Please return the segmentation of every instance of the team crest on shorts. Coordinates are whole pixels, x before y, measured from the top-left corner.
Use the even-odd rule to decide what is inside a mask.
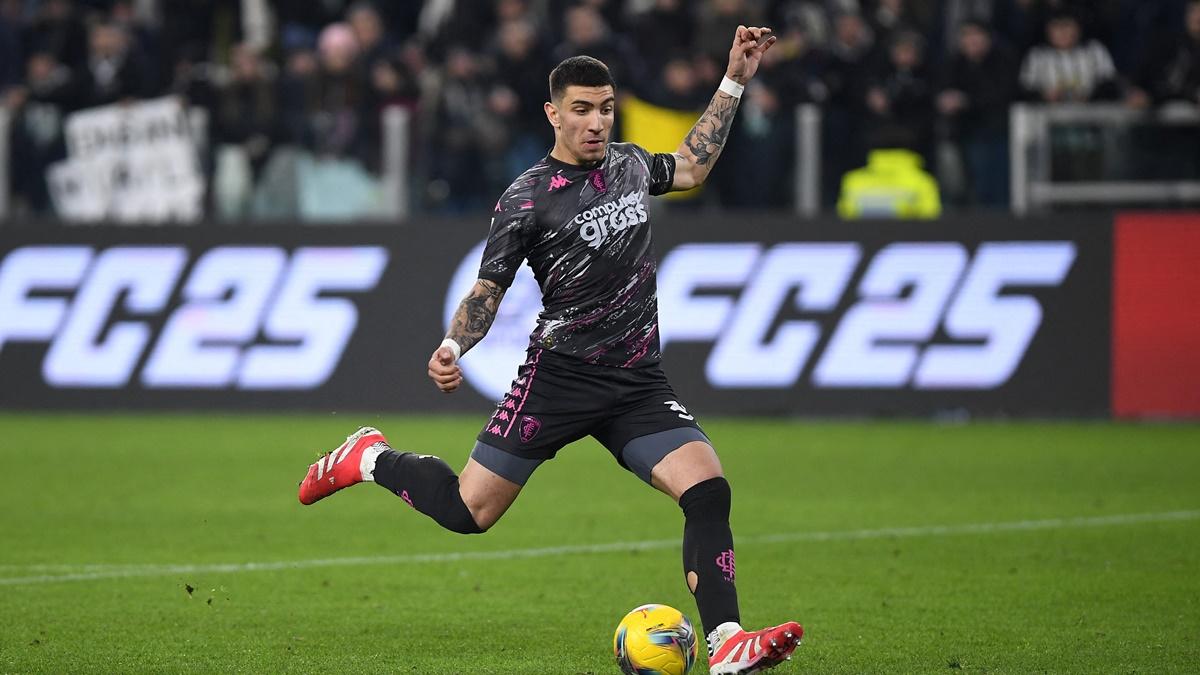
[[[522,417],[520,424],[520,437],[522,442],[527,443],[531,441],[538,433],[542,425],[541,421],[534,417],[526,415]]]

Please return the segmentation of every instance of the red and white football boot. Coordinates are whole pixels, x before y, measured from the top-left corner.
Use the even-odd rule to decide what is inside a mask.
[[[752,632],[744,631],[737,623],[729,622],[717,626],[708,637],[709,649],[709,671],[711,675],[747,675],[770,669],[791,658],[791,654],[799,644],[803,635],[803,628],[797,622],[787,622],[778,626]]]
[[[344,443],[337,448],[324,454],[318,461],[310,466],[305,477],[299,486],[299,500],[302,504],[309,505],[342,489],[370,479],[375,459],[379,453],[386,449],[387,439],[374,427],[362,427],[348,437]],[[379,443],[385,444],[380,448],[371,448]]]

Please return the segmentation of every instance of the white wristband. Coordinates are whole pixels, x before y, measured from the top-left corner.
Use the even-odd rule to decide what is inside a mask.
[[[454,340],[446,337],[439,346],[439,350],[442,347],[449,347],[454,356],[454,360],[457,361],[461,356],[461,346]]]
[[[735,98],[740,98],[745,88],[745,86],[734,81],[725,75],[719,87],[719,90]]]

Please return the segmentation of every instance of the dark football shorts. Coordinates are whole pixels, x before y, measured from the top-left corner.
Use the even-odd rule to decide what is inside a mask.
[[[511,386],[479,435],[471,457],[494,473],[522,486],[541,462],[552,458],[564,446],[591,434],[624,466],[649,484],[651,469],[667,454],[690,441],[710,442],[692,415],[682,406],[659,364],[640,368],[623,368],[592,364],[542,349],[531,349]]]

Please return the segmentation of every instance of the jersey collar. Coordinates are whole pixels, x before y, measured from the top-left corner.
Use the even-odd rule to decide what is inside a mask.
[[[604,166],[607,162],[609,149],[606,148],[605,156],[598,162],[593,165],[587,166],[580,165],[564,162],[554,157],[548,153],[545,158],[545,162],[552,167],[563,170],[581,172],[589,172]]]

